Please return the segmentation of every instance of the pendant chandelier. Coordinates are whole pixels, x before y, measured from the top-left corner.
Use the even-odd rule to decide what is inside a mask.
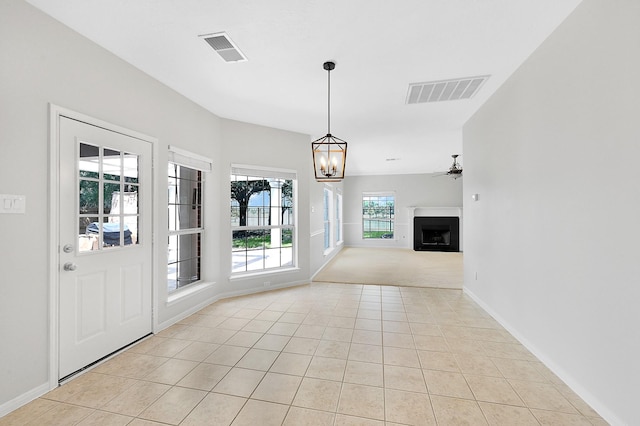
[[[344,177],[347,148],[347,142],[332,135],[330,129],[330,73],[335,67],[335,63],[328,61],[323,64],[323,68],[328,72],[328,130],[326,135],[312,142],[312,146],[313,162],[316,182],[340,182]]]

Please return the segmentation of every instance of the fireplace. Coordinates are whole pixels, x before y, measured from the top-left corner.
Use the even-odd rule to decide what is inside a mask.
[[[446,251],[459,252],[459,217],[432,217],[416,216],[414,219],[414,250],[419,251]]]

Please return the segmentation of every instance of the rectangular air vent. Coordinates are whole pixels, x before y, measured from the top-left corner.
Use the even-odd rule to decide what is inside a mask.
[[[236,62],[247,61],[247,59],[226,33],[222,32],[201,36],[226,62]]]
[[[410,84],[407,96],[406,103],[409,104],[455,100],[469,99],[473,97],[484,83],[490,76],[486,75],[479,76],[437,81]]]

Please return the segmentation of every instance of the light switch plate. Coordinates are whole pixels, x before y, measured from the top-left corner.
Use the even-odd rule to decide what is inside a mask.
[[[26,196],[22,195],[0,194],[0,214],[25,214],[26,210]]]

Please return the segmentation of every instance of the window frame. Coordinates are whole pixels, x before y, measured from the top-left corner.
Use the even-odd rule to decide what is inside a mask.
[[[250,165],[232,164],[229,183],[231,192],[231,185],[236,177],[254,178],[283,181],[283,186],[287,181],[291,181],[290,206],[283,205],[284,194],[282,194],[276,204],[272,204],[271,187],[269,189],[269,206],[262,205],[262,208],[277,209],[281,215],[285,214],[283,208],[288,208],[290,213],[284,221],[290,223],[283,223],[280,216],[276,224],[266,223],[260,224],[260,217],[264,218],[265,212],[260,213],[260,207],[258,207],[258,225],[247,224],[239,225],[241,212],[238,212],[238,224],[233,224],[233,208],[240,208],[238,201],[229,195],[230,207],[229,212],[232,244],[231,249],[231,279],[245,276],[269,274],[297,268],[298,248],[297,234],[298,230],[298,198],[297,194],[298,182],[297,172],[293,170]],[[252,250],[247,241],[243,250],[234,248],[234,233],[241,231],[263,231],[265,236],[262,249]],[[273,230],[279,230],[279,237],[280,243],[279,247],[268,247],[266,240],[266,233],[270,232],[269,241]],[[255,267],[249,268],[248,256],[251,251],[257,252],[262,251],[262,255],[258,255],[263,267]],[[278,266],[271,266],[267,264],[269,257],[268,250],[279,249],[277,255],[278,259]],[[236,264],[239,258],[237,256],[240,252],[245,252],[243,263],[244,267],[240,269]],[[287,243],[283,242],[285,230],[291,239],[290,256],[287,252],[289,248]],[[247,209],[252,207],[249,203],[252,196],[267,191],[263,190],[250,195],[247,201]],[[249,212],[247,210],[247,221]]]
[[[142,187],[138,171],[140,167],[138,154],[111,148],[105,145],[78,141],[78,152],[77,165],[78,170],[77,183],[79,188],[77,214],[78,229],[85,229],[84,233],[79,235],[77,254],[83,256],[100,252],[127,249],[139,244],[142,240],[138,234],[140,214],[138,197],[145,195],[140,192]],[[135,158],[135,176],[127,176],[127,172],[134,169],[125,160]],[[125,211],[127,205],[135,205],[135,212]],[[87,204],[85,197],[93,200],[95,205]],[[106,231],[110,224],[112,231]],[[110,212],[105,211],[108,205]]]
[[[334,206],[333,198],[334,194],[333,189],[330,185],[324,185],[323,192],[323,230],[324,234],[323,243],[323,249],[325,255],[331,251],[335,247],[334,236],[334,226],[335,226],[333,206]]]
[[[363,192],[361,199],[361,240],[396,240],[395,225],[395,210],[397,202],[395,191],[383,191],[379,192]],[[384,237],[384,235],[388,235],[390,233],[382,234],[378,237],[365,237],[365,220],[371,220],[372,217],[366,218],[364,212],[365,198],[375,198],[379,199],[384,198],[392,198],[393,205],[391,209],[391,213],[388,217],[384,217],[381,219],[389,219],[391,231],[391,237]],[[371,229],[369,225],[369,233]]]
[[[168,182],[167,203],[168,210],[167,231],[167,292],[169,299],[182,292],[196,287],[203,282],[204,268],[204,241],[206,229],[206,218],[205,197],[206,177],[212,170],[212,161],[207,158],[169,145],[167,168],[167,179],[182,179],[177,174],[171,175],[169,170],[172,165],[196,172],[197,180],[188,179],[196,184],[196,191],[193,195],[195,199],[191,198],[192,208],[199,207],[198,218],[199,226],[179,229],[171,229],[169,208],[179,209],[182,204],[171,198],[169,191],[171,187]],[[171,251],[172,237],[178,241],[176,247],[180,245],[179,241],[181,237],[187,235],[198,235],[197,248],[197,279],[183,285],[179,285],[179,269],[177,269],[174,281],[169,278],[171,265],[179,265],[182,260],[178,258],[172,263],[169,253]]]

